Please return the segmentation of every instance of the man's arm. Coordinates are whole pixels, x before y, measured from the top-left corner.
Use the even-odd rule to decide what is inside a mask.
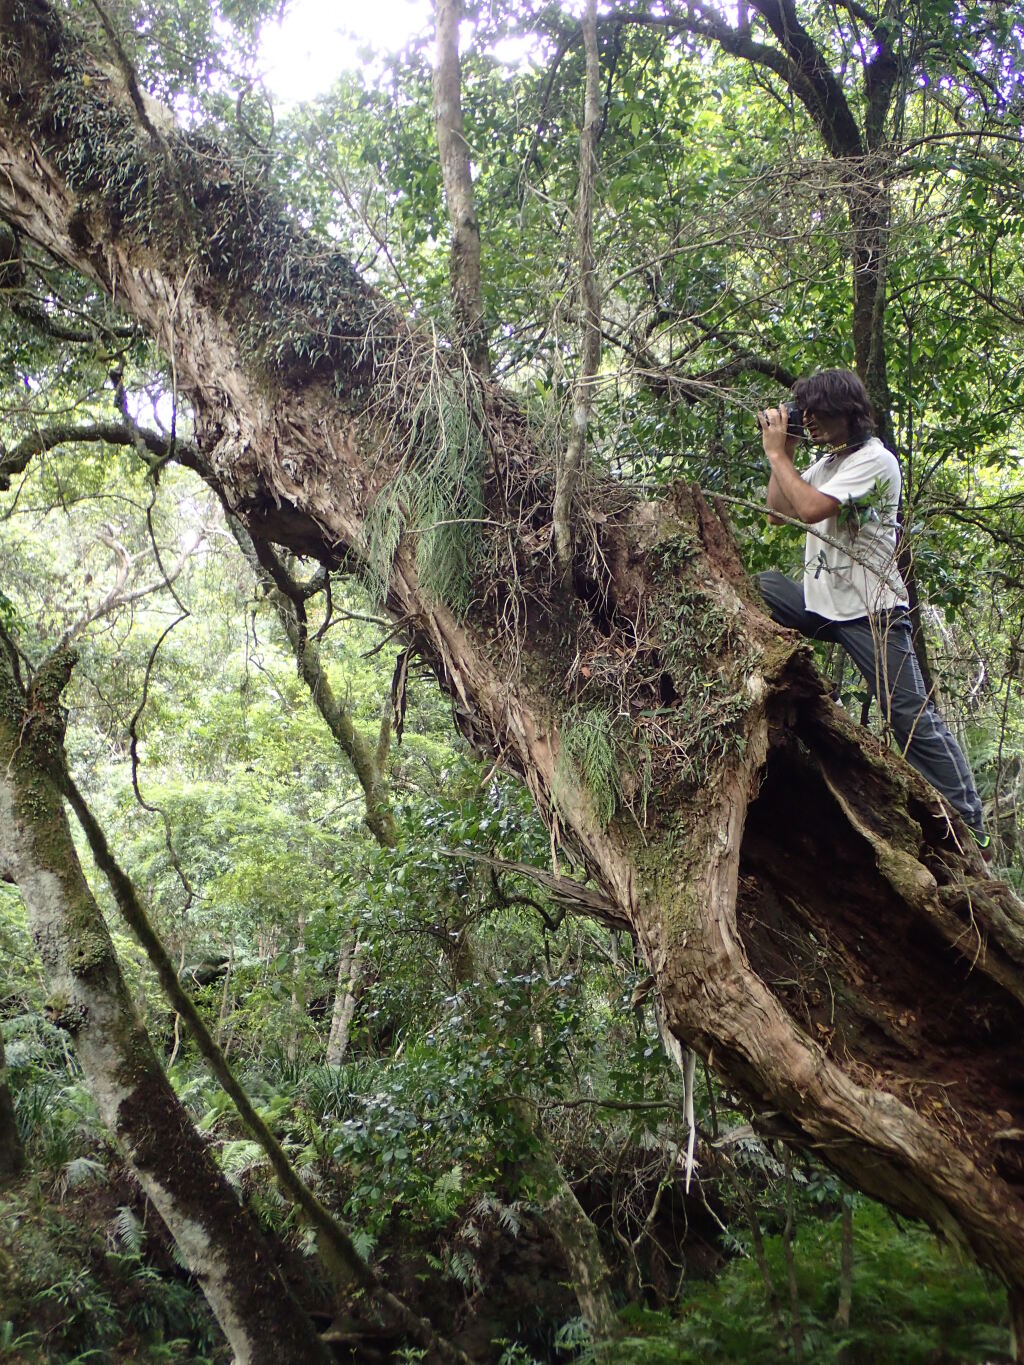
[[[796,470],[792,460],[794,441],[787,436],[788,415],[784,407],[769,410],[761,415],[762,441],[771,466],[768,494],[768,507],[812,525],[835,515],[840,507],[839,500],[815,488],[804,480]]]
[[[766,501],[771,511],[780,513],[787,517],[798,519],[796,512],[783,493],[773,471],[770,474],[767,490]],[[770,523],[777,525],[784,524],[781,516],[769,515],[768,519]]]

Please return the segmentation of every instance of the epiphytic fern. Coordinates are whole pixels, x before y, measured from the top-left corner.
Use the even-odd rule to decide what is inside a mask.
[[[614,814],[620,795],[618,760],[612,717],[602,708],[587,708],[577,705],[569,709],[563,720],[560,739],[560,750],[555,771],[555,799],[563,802],[574,782],[582,783],[591,798],[596,816],[603,825],[607,824]]]

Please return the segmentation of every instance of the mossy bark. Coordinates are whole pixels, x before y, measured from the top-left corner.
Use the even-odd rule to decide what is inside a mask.
[[[417,572],[416,536],[402,536],[388,567],[387,607],[451,696],[458,726],[528,784],[560,850],[601,885],[600,911],[633,931],[655,980],[670,1031],[714,1064],[774,1132],[815,1149],[855,1184],[964,1243],[1011,1286],[1024,1287],[1024,1096],[1016,1060],[1024,1017],[1024,908],[1007,887],[988,881],[965,828],[899,757],[886,753],[830,702],[804,645],[770,623],[746,579],[723,516],[686,488],[659,504],[630,501],[621,485],[590,489],[594,515],[580,524],[573,584],[549,582],[551,460],[534,448],[521,416],[498,389],[482,385],[491,445],[489,569],[481,571],[473,615],[463,620],[425,591]],[[44,0],[0,0],[0,48],[19,56],[0,71],[0,210],[23,234],[99,283],[174,356],[180,395],[194,410],[199,472],[243,518],[252,534],[340,566],[367,565],[374,499],[400,476],[408,459],[407,377],[395,354],[420,355],[427,344],[353,276],[338,253],[305,237],[225,153],[168,130],[172,176],[111,80],[82,83],[92,59]],[[585,792],[555,781],[565,694],[625,718],[617,811],[605,825]],[[179,206],[181,186],[196,184],[187,214]],[[131,169],[148,191],[133,198]]]
[[[344,1061],[347,1050],[351,1025],[356,1005],[356,991],[361,973],[363,946],[358,939],[357,931],[355,927],[344,933],[339,955],[336,991],[329,1037],[325,1055],[326,1065],[339,1068]]]
[[[128,996],[105,923],[78,861],[53,769],[61,761],[62,725],[58,697],[72,660],[56,658],[49,674],[41,672],[26,698],[18,687],[7,650],[0,646],[0,847],[25,900],[49,990],[46,1008],[51,1019],[69,1035],[102,1120],[125,1153],[142,1186],[166,1224],[214,1312],[238,1360],[253,1365],[278,1365],[284,1360],[324,1365],[331,1357],[280,1276],[263,1239],[240,1205],[170,1086]]]
[[[597,1229],[585,1212],[552,1153],[545,1135],[539,1134],[540,1146],[529,1163],[542,1200],[542,1216],[552,1234],[565,1261],[581,1315],[595,1341],[608,1342],[619,1334],[620,1328],[611,1291],[609,1267],[600,1245]]]

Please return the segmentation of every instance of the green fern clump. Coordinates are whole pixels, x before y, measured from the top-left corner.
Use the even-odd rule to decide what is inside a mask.
[[[367,588],[374,602],[384,603],[387,598],[395,555],[408,521],[412,495],[405,477],[400,475],[388,488],[379,494],[370,508],[366,518],[366,566],[365,575]]]
[[[560,738],[560,749],[555,771],[555,798],[562,801],[574,783],[582,783],[593,803],[595,814],[602,825],[607,825],[613,816],[621,795],[618,753],[612,716],[603,708],[587,708],[577,705],[570,708],[563,719]]]
[[[434,370],[413,404],[404,470],[377,498],[367,517],[367,580],[373,596],[385,600],[398,544],[406,532],[417,536],[416,565],[421,583],[435,597],[462,617],[472,601],[472,579],[481,551],[480,523],[485,515],[481,471],[483,448],[477,398],[457,383],[454,376]]]

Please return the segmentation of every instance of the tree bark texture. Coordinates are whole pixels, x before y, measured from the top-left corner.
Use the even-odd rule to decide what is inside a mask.
[[[450,278],[456,315],[463,343],[472,366],[481,375],[489,371],[488,345],[484,323],[481,264],[481,238],[473,190],[469,152],[464,130],[459,51],[459,25],[463,11],[462,0],[435,0],[436,61],[433,82],[435,127],[443,181],[451,228]]]
[[[74,660],[69,651],[52,657],[49,668],[39,673],[26,699],[16,682],[8,651],[0,645],[0,842],[26,903],[50,993],[46,1011],[70,1035],[102,1121],[124,1151],[143,1188],[168,1227],[215,1314],[239,1362],[274,1365],[288,1359],[325,1365],[330,1355],[279,1275],[265,1242],[236,1199],[174,1093],[133,1010],[103,918],[78,861],[53,768],[63,739],[59,697]]]
[[[770,1131],[813,1148],[855,1185],[962,1242],[1011,1286],[1024,1285],[1024,1094],[1017,1061],[1024,1014],[1024,908],[1004,885],[988,881],[965,827],[899,758],[887,753],[828,699],[805,644],[770,623],[744,572],[723,514],[688,487],[646,504],[619,485],[598,486],[578,512],[574,586],[551,579],[551,468],[513,404],[493,386],[458,389],[461,366],[445,378],[444,392],[486,412],[488,445],[481,465],[494,532],[481,530],[472,609],[459,616],[425,589],[413,534],[400,534],[387,565],[387,607],[450,696],[462,731],[526,781],[562,852],[601,886],[603,913],[634,934],[661,995],[668,1027],[740,1089]],[[194,407],[199,468],[255,536],[351,569],[372,561],[380,492],[428,453],[410,437],[409,392],[423,362],[435,376],[444,362],[363,284],[342,255],[307,238],[210,143],[195,133],[166,135],[174,173],[113,82],[83,84],[92,59],[43,0],[0,0],[0,94],[0,212],[29,238],[97,282],[173,353],[180,392]],[[572,770],[566,695],[588,716],[624,717],[612,804]]]
[[[335,998],[325,1059],[327,1066],[340,1067],[344,1061],[348,1046],[349,1036],[356,1006],[356,991],[361,973],[363,946],[359,941],[356,929],[352,928],[344,934],[340,951]]]

